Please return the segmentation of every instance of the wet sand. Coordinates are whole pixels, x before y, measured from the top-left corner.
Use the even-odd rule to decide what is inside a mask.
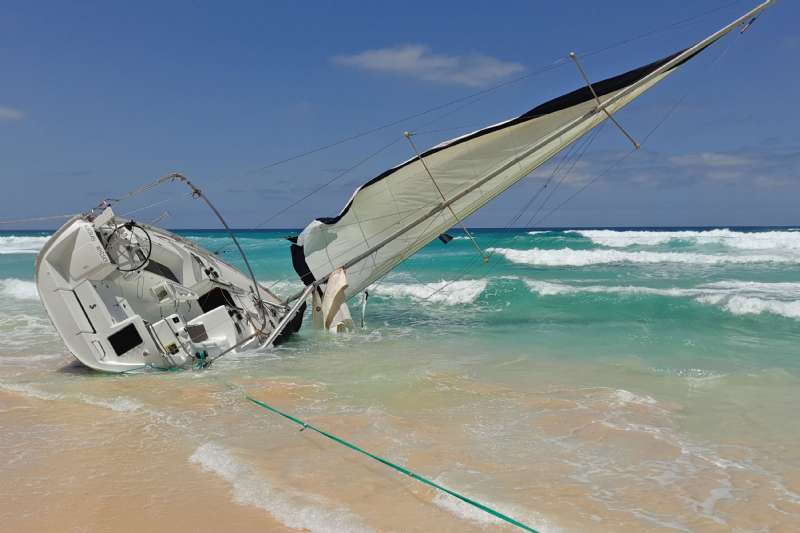
[[[678,425],[687,408],[675,402],[662,402],[621,389],[544,385],[536,392],[444,372],[420,373],[414,394],[397,389],[382,407],[370,407],[316,381],[243,376],[233,385],[229,371],[102,378],[70,367],[57,393],[44,384],[7,385],[0,390],[0,422],[4,462],[0,474],[7,481],[0,495],[0,520],[12,531],[464,531],[509,530],[508,526],[473,508],[407,478],[244,401],[244,391],[314,423],[544,531],[712,531],[747,530],[792,531],[800,514],[798,453],[789,446],[778,450],[754,434],[750,440],[704,446],[683,437]],[[777,456],[781,457],[782,472],[772,470]]]

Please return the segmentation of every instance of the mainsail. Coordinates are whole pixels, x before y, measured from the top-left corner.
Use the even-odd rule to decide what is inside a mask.
[[[644,66],[571,92],[540,105],[517,117],[442,143],[380,174],[357,189],[340,213],[334,217],[317,219],[306,227],[292,246],[292,260],[296,271],[306,285],[323,284],[335,270],[344,269],[347,277],[346,299],[352,297],[386,274],[401,262],[500,194],[664,79],[678,68],[741,24],[750,20],[774,1],[768,0],[711,36],[684,50]]]

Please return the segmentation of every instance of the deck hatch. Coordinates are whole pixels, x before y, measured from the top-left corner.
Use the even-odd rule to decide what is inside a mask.
[[[121,356],[135,347],[140,345],[143,341],[134,323],[129,325],[116,332],[108,337],[108,340],[115,352],[117,356]]]

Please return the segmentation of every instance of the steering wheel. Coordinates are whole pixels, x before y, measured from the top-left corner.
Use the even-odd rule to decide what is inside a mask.
[[[142,268],[149,260],[152,250],[152,242],[148,232],[132,220],[116,227],[108,237],[105,248],[109,256],[116,264],[119,271],[124,272],[130,272]]]

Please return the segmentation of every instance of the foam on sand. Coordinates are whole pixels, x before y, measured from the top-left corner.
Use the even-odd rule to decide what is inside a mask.
[[[38,293],[35,284],[31,281],[23,280],[12,278],[7,278],[3,279],[0,279],[0,296],[7,296],[19,300],[34,300],[38,299]]]
[[[490,526],[509,526],[508,523],[450,495],[437,491],[433,500],[434,504],[460,519],[468,521],[482,528]],[[488,506],[514,519],[533,527],[538,531],[545,533],[560,532],[560,528],[555,527],[537,513],[527,512],[512,505],[488,503]],[[447,482],[436,478],[436,482],[447,486]],[[476,498],[480,501],[486,503],[485,498]]]
[[[751,250],[795,250],[800,251],[800,233],[791,231],[744,232],[727,229],[715,229],[700,231],[658,231],[654,230],[642,231],[588,230],[575,230],[571,231],[589,239],[594,243],[602,246],[621,248],[637,245],[642,246],[654,246],[664,244],[673,241],[689,241],[695,244],[717,244],[736,249]]]
[[[0,236],[0,254],[33,254],[38,252],[44,245],[48,241],[49,237],[41,236],[17,236],[12,235],[8,236]]]
[[[578,267],[594,265],[627,263],[640,264],[658,264],[667,263],[712,265],[732,263],[794,263],[799,261],[786,256],[766,254],[734,256],[730,255],[718,255],[691,253],[607,250],[603,249],[593,250],[576,250],[567,248],[555,249],[542,249],[536,248],[525,250],[505,248],[489,248],[488,251],[499,254],[514,263],[536,266],[574,266]]]
[[[472,303],[481,295],[488,285],[488,279],[478,279],[476,280],[441,281],[433,283],[379,283],[369,289],[371,293],[392,298],[401,297],[422,301],[447,305],[458,305]]]
[[[141,402],[132,398],[122,396],[118,396],[110,399],[100,399],[88,395],[82,394],[79,396],[80,400],[88,404],[109,409],[116,412],[133,412],[138,411],[144,408],[144,404]]]
[[[49,401],[75,399],[89,405],[106,408],[116,412],[135,412],[141,410],[145,407],[143,403],[135,399],[123,396],[117,396],[112,398],[106,399],[99,398],[85,394],[72,395],[61,393],[55,393],[47,391],[34,387],[29,384],[9,383],[4,383],[0,382],[0,390],[4,390],[22,395],[30,398]]]
[[[65,396],[61,394],[52,393],[38,389],[27,384],[5,383],[0,383],[0,389],[19,394],[31,398],[48,401],[52,401],[61,399]]]
[[[199,465],[204,471],[213,473],[232,485],[233,498],[236,503],[258,507],[268,512],[276,519],[291,528],[315,532],[370,531],[357,516],[346,510],[333,508],[331,503],[315,495],[300,494],[285,487],[275,488],[251,467],[235,457],[231,451],[216,443],[209,442],[199,446],[189,459],[191,463]]]
[[[699,303],[715,305],[734,315],[758,314],[767,313],[800,320],[800,283],[791,283],[787,282],[769,283],[741,281],[724,281],[704,284],[690,288],[657,288],[641,286],[572,285],[527,279],[525,283],[531,291],[541,296],[552,296],[585,293],[594,293],[632,295],[649,295],[692,298]]]

